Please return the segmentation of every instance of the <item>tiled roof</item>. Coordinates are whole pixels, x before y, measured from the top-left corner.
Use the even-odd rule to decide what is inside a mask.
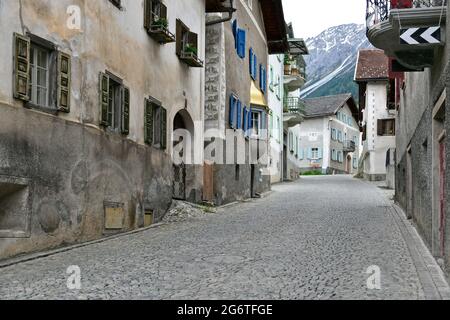
[[[354,105],[352,94],[349,93],[337,95],[306,99],[304,100],[305,106],[305,117],[309,118],[333,115],[347,102],[351,99]]]
[[[365,49],[359,51],[357,66],[355,76],[355,81],[361,81],[373,79],[389,79],[389,59],[384,53],[384,51],[376,49]]]

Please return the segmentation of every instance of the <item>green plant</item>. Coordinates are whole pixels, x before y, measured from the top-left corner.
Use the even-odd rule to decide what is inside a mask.
[[[163,27],[163,28],[167,29],[168,25],[168,23],[167,19],[163,18],[160,18],[154,22],[153,25],[153,26],[158,27]]]
[[[184,47],[184,52],[187,53],[192,53],[197,56],[198,52],[198,49],[195,47],[189,44],[186,44],[185,49]]]
[[[310,170],[312,171],[307,171],[301,174],[301,175],[306,176],[322,176],[323,174],[321,170]]]

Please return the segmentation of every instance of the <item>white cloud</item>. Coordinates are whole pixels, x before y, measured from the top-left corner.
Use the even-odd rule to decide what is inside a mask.
[[[303,38],[313,37],[330,27],[350,23],[365,24],[365,16],[366,0],[283,0],[284,11],[286,22],[292,22],[294,27],[296,37]]]

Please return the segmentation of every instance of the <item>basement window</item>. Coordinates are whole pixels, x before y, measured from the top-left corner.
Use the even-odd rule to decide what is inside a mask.
[[[29,187],[29,183],[27,179],[4,176],[0,176],[0,238],[25,238],[30,237],[30,221],[31,205]]]

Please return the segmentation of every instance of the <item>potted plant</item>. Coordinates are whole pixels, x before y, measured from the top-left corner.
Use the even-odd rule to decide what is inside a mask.
[[[184,47],[184,52],[187,53],[191,53],[195,55],[196,57],[198,53],[198,49],[190,44],[186,44],[185,49]]]
[[[168,27],[168,23],[167,19],[163,18],[160,18],[154,22],[153,25],[155,27],[162,27],[163,29],[167,29]]]

